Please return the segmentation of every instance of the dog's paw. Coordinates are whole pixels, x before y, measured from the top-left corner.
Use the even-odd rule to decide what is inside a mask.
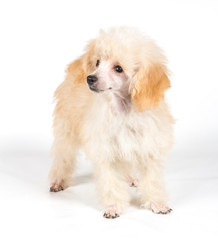
[[[116,218],[120,216],[120,214],[116,206],[112,205],[114,206],[109,206],[106,210],[103,216],[106,218],[108,218],[112,219]]]
[[[127,179],[127,181],[130,187],[138,187],[138,179],[136,178],[134,178],[130,176],[128,176]]]
[[[147,202],[141,206],[148,209],[149,209],[153,210],[151,211],[157,214],[166,214],[171,212],[173,210],[166,205],[162,203],[152,202]]]
[[[58,183],[52,183],[50,187],[50,192],[56,192],[64,190],[64,186],[62,184]]]
[[[158,204],[154,203],[156,204],[151,204],[151,208],[152,212],[156,213],[157,214],[167,214],[171,212],[173,210],[167,206],[163,204]]]

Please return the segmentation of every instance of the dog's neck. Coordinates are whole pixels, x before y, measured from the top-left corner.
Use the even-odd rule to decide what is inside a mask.
[[[128,113],[130,111],[131,105],[131,98],[130,94],[126,91],[114,91],[116,92],[112,92],[111,97],[111,101],[110,101],[113,112],[114,111],[118,113],[122,112],[123,113]]]

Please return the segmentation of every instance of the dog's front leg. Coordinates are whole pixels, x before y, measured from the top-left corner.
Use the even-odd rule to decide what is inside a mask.
[[[139,166],[140,176],[138,190],[140,193],[141,201],[142,205],[141,206],[145,208],[150,209],[155,213],[161,214],[165,214],[170,212],[173,210],[167,206],[166,201],[166,193],[163,175],[163,159],[156,158],[152,156],[150,156],[145,162],[141,163],[140,168]]]
[[[101,203],[106,209],[104,215],[104,217],[109,218],[114,218],[118,217],[123,210],[127,207],[129,200],[128,188],[128,184],[126,182],[125,176],[123,176],[122,172],[118,165],[116,163],[112,162],[105,162],[101,161],[103,162],[98,162],[95,167],[95,173],[97,181],[97,187],[100,198]]]

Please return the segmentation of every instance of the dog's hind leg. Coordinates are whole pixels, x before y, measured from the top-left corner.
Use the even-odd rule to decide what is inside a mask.
[[[70,185],[71,177],[72,173],[75,168],[75,160],[77,151],[77,147],[70,138],[66,138],[64,139],[55,139],[53,145],[52,152],[52,156],[53,154],[54,158],[51,169],[49,174],[50,186],[50,191],[55,192],[66,189]]]
[[[75,160],[77,152],[78,146],[76,138],[75,138],[71,132],[69,127],[66,123],[59,121],[57,125],[54,126],[54,140],[51,153],[54,158],[51,169],[49,174],[50,186],[50,191],[55,192],[66,189],[70,184],[71,178],[72,173],[75,168]]]

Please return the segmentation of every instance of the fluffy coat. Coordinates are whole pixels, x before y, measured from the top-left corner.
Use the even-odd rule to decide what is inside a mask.
[[[164,100],[164,93],[170,86],[166,64],[166,58],[158,46],[149,38],[133,28],[123,27],[120,28],[113,28],[106,31],[101,30],[97,38],[90,41],[85,49],[85,53],[69,65],[66,71],[66,78],[57,89],[55,93],[56,105],[54,113],[54,141],[52,149],[54,160],[50,173],[51,191],[59,191],[69,186],[72,172],[75,168],[75,160],[78,149],[82,148],[93,163],[99,196],[102,204],[106,208],[104,216],[111,218],[119,216],[129,203],[128,184],[127,179],[131,179],[132,183],[137,179],[138,184],[137,188],[140,194],[141,205],[157,213],[166,213],[172,211],[166,204],[166,194],[163,177],[163,165],[173,142],[173,119]],[[125,97],[119,98],[112,90],[98,93],[91,91],[87,83],[87,76],[95,72],[97,59],[119,63],[125,74],[128,88]]]

